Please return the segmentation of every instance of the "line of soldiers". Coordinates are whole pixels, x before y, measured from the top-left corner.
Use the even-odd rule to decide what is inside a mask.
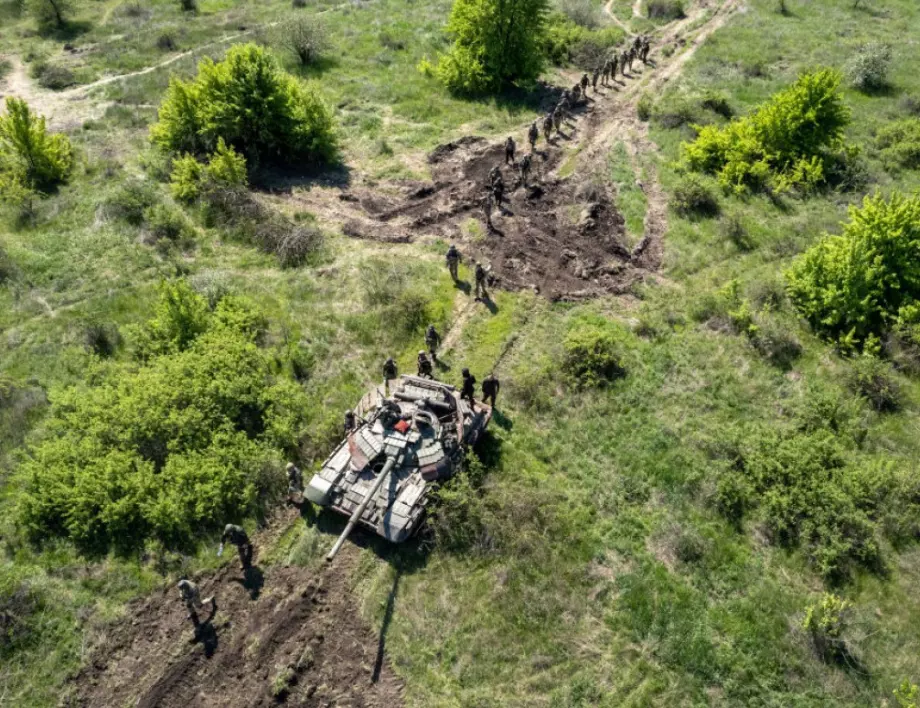
[[[208,621],[213,617],[217,610],[216,600],[213,596],[204,600],[200,599],[200,592],[196,584],[183,576],[179,581],[177,585],[181,601],[185,604],[190,619],[196,628],[202,623],[197,612],[207,605],[211,605],[211,612]],[[237,547],[242,569],[245,573],[251,566],[253,547],[247,533],[241,526],[233,524],[226,524],[217,554],[219,558],[223,553],[225,544],[229,542]],[[296,472],[300,490],[302,493],[302,474],[289,462],[288,467],[289,481],[292,477],[292,467]]]
[[[490,269],[481,263],[474,261],[474,296],[477,301],[486,300],[488,296],[486,286]],[[445,261],[451,277],[455,283],[459,280],[458,271],[459,265],[462,261],[462,255],[454,244],[450,244],[445,256]],[[495,196],[490,190],[484,209],[489,227],[492,228],[491,217],[492,202],[490,198]],[[504,190],[502,181],[500,191],[502,195]],[[498,173],[498,180],[501,180],[500,169]],[[496,166],[492,171],[499,170]]]

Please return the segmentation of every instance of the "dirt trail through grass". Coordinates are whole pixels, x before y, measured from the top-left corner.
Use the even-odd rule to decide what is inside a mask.
[[[188,708],[198,706],[269,706],[286,699],[288,705],[309,706],[348,705],[357,708],[390,708],[402,704],[402,685],[380,652],[378,638],[358,615],[349,580],[358,562],[359,548],[347,543],[334,563],[316,570],[299,567],[259,568],[258,551],[250,571],[242,573],[236,560],[216,572],[195,579],[203,599],[214,595],[218,610],[208,622],[209,607],[204,608],[198,630],[194,629],[176,589],[170,586],[129,606],[126,618],[108,630],[106,641],[92,654],[91,661],[76,679],[76,690],[66,703],[78,706],[133,705],[148,708]]]

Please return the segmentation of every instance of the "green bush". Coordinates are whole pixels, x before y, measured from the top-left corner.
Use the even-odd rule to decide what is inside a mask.
[[[313,90],[304,89],[294,78],[282,71],[267,51],[254,44],[232,46],[223,61],[216,63],[207,58],[200,63],[197,77],[189,83],[173,77],[159,111],[159,121],[151,130],[152,141],[163,150],[200,156],[217,150],[220,139],[244,156],[251,165],[285,163],[305,160],[321,162],[333,159],[337,152],[336,136],[330,111]]]
[[[53,90],[62,90],[76,83],[75,77],[72,71],[68,68],[60,65],[41,62],[35,62],[30,71],[41,87]]]
[[[685,18],[685,10],[683,0],[647,0],[646,5],[648,18],[653,19],[660,19],[673,20]]]
[[[847,384],[852,391],[866,400],[876,410],[880,412],[888,412],[897,410],[901,403],[900,389],[897,382],[893,377],[889,364],[869,354],[864,354],[852,360],[851,369],[847,378]]]
[[[497,91],[511,84],[531,82],[539,76],[544,64],[542,49],[548,0],[455,0],[447,26],[447,32],[455,40],[448,53],[440,55],[435,71],[436,76],[452,93],[471,94]]]
[[[207,165],[203,165],[193,155],[185,154],[174,160],[171,178],[171,190],[174,197],[181,202],[190,203],[197,200],[203,193],[219,189],[233,189],[247,186],[248,182],[245,158],[238,154],[233,148],[226,145],[223,139],[219,137],[215,152],[209,157]]]
[[[713,126],[700,127],[697,139],[681,146],[683,160],[693,170],[716,174],[723,187],[737,193],[766,188],[782,191],[794,188],[807,192],[824,182],[828,152],[841,148],[843,131],[849,121],[849,111],[842,102],[838,91],[840,76],[832,70],[823,70],[801,76],[795,84],[775,95],[769,102],[747,117],[735,120],[723,127]]]
[[[643,93],[640,97],[637,103],[637,117],[642,121],[646,122],[651,118],[653,107],[653,101],[651,97],[648,93]]]
[[[253,514],[273,488],[273,477],[267,476],[270,464],[293,446],[305,403],[297,385],[272,378],[272,358],[257,347],[258,332],[264,321],[248,304],[226,297],[212,313],[185,285],[166,286],[148,338],[161,346],[144,364],[99,369],[92,377],[93,384],[54,393],[47,434],[32,446],[21,468],[23,493],[19,505],[20,519],[36,540],[57,536],[69,538],[85,553],[103,553],[111,548],[124,551],[140,548],[149,537],[175,548],[191,547],[201,533]]]
[[[806,609],[802,626],[809,634],[820,654],[826,656],[837,652],[844,644],[844,636],[847,626],[847,619],[851,604],[833,593],[824,593],[819,601],[809,605]]]
[[[143,223],[146,210],[157,202],[158,198],[154,186],[148,182],[140,180],[130,180],[123,183],[114,194],[105,201],[103,206],[107,215],[113,218],[121,219],[134,226],[139,226]]]
[[[885,44],[875,43],[870,43],[862,46],[846,66],[846,74],[851,86],[860,91],[867,92],[875,91],[885,88],[888,84],[888,72],[892,56],[891,47]]]
[[[620,327],[605,322],[578,323],[569,331],[563,343],[562,371],[575,386],[586,388],[597,387],[626,374],[624,359],[627,335]]]
[[[154,242],[166,241],[170,244],[186,245],[190,240],[193,232],[191,226],[183,213],[175,208],[161,203],[148,208],[145,212],[145,219],[148,231]]]
[[[861,208],[851,207],[849,221],[845,224],[841,235],[827,235],[794,262],[786,274],[790,299],[818,333],[835,340],[844,348],[861,347],[869,340],[877,342],[895,326],[902,309],[915,303],[920,297],[920,196],[908,197],[895,193],[887,200],[879,194],[865,198]]]
[[[910,169],[920,169],[920,118],[903,119],[883,126],[879,131],[876,138],[876,143],[881,152],[882,157],[888,167],[896,167]]]
[[[65,135],[47,133],[45,118],[33,114],[25,102],[13,97],[6,97],[6,114],[0,116],[0,198],[19,200],[33,193],[45,193],[68,181],[74,166],[74,157],[70,142]]]
[[[685,178],[675,187],[669,203],[672,209],[678,214],[687,218],[711,218],[717,216],[721,210],[718,198],[714,192],[696,176],[691,175]]]
[[[276,28],[274,36],[274,44],[279,48],[292,55],[298,62],[300,66],[305,67],[315,63],[325,51],[329,48],[328,33],[324,25],[315,18],[299,15],[290,18]]]

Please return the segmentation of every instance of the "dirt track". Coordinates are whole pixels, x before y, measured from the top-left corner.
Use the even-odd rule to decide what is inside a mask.
[[[236,561],[211,577],[196,579],[203,599],[215,595],[219,609],[209,623],[205,621],[210,611],[202,613],[202,623],[196,633],[173,586],[129,606],[127,618],[112,630],[113,641],[94,653],[90,664],[75,678],[76,691],[63,702],[69,706],[137,706],[141,708],[176,708],[274,705],[282,701],[291,706],[350,706],[354,708],[388,708],[402,704],[402,686],[382,656],[378,656],[378,639],[360,618],[347,581],[359,551],[347,546],[332,565],[317,572],[301,568],[258,568],[258,563],[245,577]]]

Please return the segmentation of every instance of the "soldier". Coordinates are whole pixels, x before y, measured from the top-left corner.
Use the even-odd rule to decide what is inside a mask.
[[[487,272],[481,263],[477,263],[475,270],[475,300],[481,300],[487,298],[486,284]]]
[[[641,55],[641,59],[644,64],[648,64],[648,57],[650,49],[650,42],[648,37],[645,37],[642,44],[640,51]]]
[[[561,133],[561,128],[563,117],[563,111],[562,104],[559,104],[554,110],[552,114],[552,122],[555,129],[557,133]]]
[[[188,618],[193,620],[193,623],[197,626],[200,622],[196,611],[201,608],[206,604],[212,604],[212,612],[216,612],[216,600],[212,597],[208,598],[204,601],[201,600],[197,585],[185,578],[181,578],[177,585],[181,599],[184,603],[188,611]]]
[[[458,266],[462,259],[461,255],[454,244],[451,244],[448,249],[445,258],[446,263],[452,278],[456,282],[458,278]],[[395,374],[394,376],[391,378],[395,378]]]
[[[439,334],[436,330],[434,324],[429,324],[426,330],[425,337],[425,342],[430,354],[432,361],[437,361],[436,351],[441,342],[441,338]]]
[[[474,397],[476,380],[474,376],[470,372],[468,368],[464,368],[462,371],[462,376],[461,399],[467,399],[471,408],[474,407],[475,401]]]
[[[494,373],[490,373],[482,382],[482,399],[485,404],[491,400],[491,405],[495,407],[496,397],[500,388],[500,382],[494,375]]]
[[[641,47],[642,39],[642,35],[638,35],[634,38],[632,47],[636,52]]]
[[[490,190],[483,199],[482,204],[484,219],[486,223],[488,232],[490,233],[494,230],[494,226],[492,222],[491,217],[494,207],[494,197],[490,187]]]
[[[250,566],[253,550],[251,543],[244,529],[240,526],[232,524],[226,524],[218,552],[219,557],[222,555],[225,543],[228,541],[237,547],[242,568],[245,572]]]
[[[505,188],[505,184],[500,173],[492,183],[491,188],[491,192],[495,202],[495,206],[501,211]]]
[[[422,377],[433,378],[432,364],[424,351],[419,351],[417,360],[418,370],[418,376]]]
[[[345,436],[347,436],[355,430],[357,429],[357,421],[356,416],[353,410],[350,409],[345,412],[343,428]]]
[[[633,70],[633,63],[636,57],[636,50],[633,46],[629,51],[627,55],[628,60],[628,64],[630,72],[634,71]]]
[[[528,154],[523,157],[519,166],[522,186],[526,189],[528,188],[527,179],[531,168],[532,160],[532,155]]]
[[[505,146],[505,164],[515,164],[515,157],[516,145],[514,140],[512,136],[510,136],[506,139]]]
[[[388,393],[389,381],[398,378],[398,371],[396,363],[392,357],[389,357],[383,365],[383,373],[386,393]]]
[[[619,63],[621,72],[625,78],[626,75],[626,69],[628,58],[627,52],[623,51],[620,55]]]
[[[611,79],[615,81],[616,74],[617,70],[617,57],[615,53],[610,62],[610,71]]]
[[[302,472],[292,462],[288,462],[286,466],[286,470],[289,483],[288,491],[289,493],[288,497],[290,501],[293,501],[297,496],[302,495],[304,490]]]
[[[535,146],[537,141],[539,137],[539,130],[537,126],[537,122],[533,121],[528,131],[528,141],[530,145],[530,149],[531,153],[535,151]]]
[[[581,96],[581,88],[579,84],[576,84],[573,88],[571,92],[572,98],[572,103],[573,107],[577,107]]]
[[[597,94],[597,87],[598,81],[600,77],[600,68],[595,68],[593,73],[591,82],[592,84],[592,88],[595,94]]]
[[[590,79],[587,73],[584,73],[580,81],[580,87],[583,95],[587,100],[587,88],[590,82]]]
[[[544,135],[545,141],[549,144],[553,127],[554,127],[553,115],[552,111],[544,117],[542,126]]]

